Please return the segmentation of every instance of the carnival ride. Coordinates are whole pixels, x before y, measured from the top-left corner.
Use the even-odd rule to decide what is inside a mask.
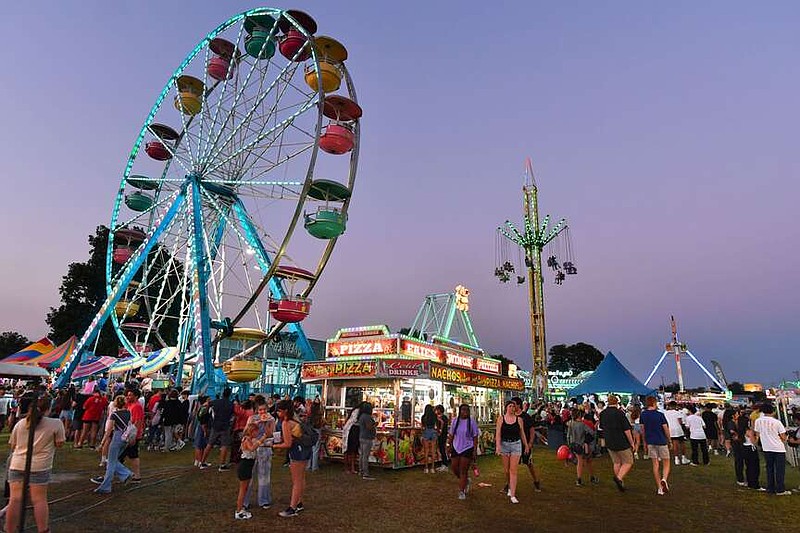
[[[238,382],[256,377],[256,365],[246,362],[255,349],[285,328],[295,338],[302,359],[315,358],[300,323],[311,310],[311,294],[344,230],[357,168],[361,111],[346,63],[347,48],[331,37],[316,36],[317,22],[303,11],[258,8],[233,16],[206,35],[179,65],[155,100],[128,157],[112,211],[106,261],[106,299],[78,342],[56,385],[67,384],[96,340],[103,324],[110,319],[122,346],[117,369],[146,368],[152,354],[160,353],[159,363],[170,364],[179,382],[185,365],[194,361],[193,388],[204,390],[219,389],[226,379],[217,371],[219,342],[226,337],[241,340],[248,330],[258,330],[258,340],[231,360],[226,377]]]
[[[545,334],[545,319],[542,254],[546,247],[548,251],[547,266],[555,272],[555,283],[560,286],[568,275],[577,275],[577,268],[567,222],[563,218],[551,227],[549,214],[540,221],[538,207],[538,191],[530,158],[526,158],[526,169],[523,187],[523,227],[520,231],[509,221],[497,228],[496,245],[496,257],[498,265],[495,269],[494,274],[502,284],[511,282],[512,274],[516,277],[516,285],[522,285],[528,282],[532,347],[532,386],[536,398],[544,398],[547,393],[548,379]],[[527,269],[527,279],[522,273]]]
[[[673,315],[670,318],[672,337],[672,341],[666,344],[665,350],[644,382],[647,386],[668,355],[672,354],[675,359],[678,382],[680,392],[685,392],[683,375],[681,363],[681,359],[688,356],[699,368],[720,390],[725,391],[729,388],[721,382],[725,380],[718,379],[710,372],[705,367],[688,349],[686,344],[679,342],[677,332],[676,322]],[[719,364],[715,365],[719,368]]]

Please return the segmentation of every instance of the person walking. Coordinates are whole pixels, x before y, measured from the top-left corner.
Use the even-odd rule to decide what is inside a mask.
[[[372,404],[368,402],[364,402],[361,407],[358,420],[359,432],[359,468],[362,479],[367,480],[374,480],[374,477],[370,476],[369,469],[369,461],[374,440],[376,436],[376,424],[373,418],[373,408]]]
[[[706,425],[702,417],[697,414],[697,408],[692,405],[688,407],[690,415],[686,419],[686,424],[689,429],[689,435],[691,446],[691,466],[699,466],[699,457],[698,450],[702,451],[702,458],[704,466],[709,464],[709,454],[705,431]]]
[[[63,446],[65,439],[64,426],[60,420],[46,417],[50,406],[50,398],[42,397],[36,402],[37,412],[33,413],[33,401],[29,402],[30,406],[25,419],[16,424],[12,429],[9,441],[10,456],[8,475],[10,497],[5,518],[5,531],[16,532],[19,526],[21,510],[24,503],[23,485],[28,454],[28,443],[30,428],[34,427],[33,453],[31,460],[29,483],[29,491],[33,506],[35,523],[39,532],[49,531],[49,509],[47,497],[48,486],[56,448]]]
[[[668,422],[670,430],[670,437],[675,465],[687,464],[691,463],[686,456],[685,445],[684,414],[679,410],[676,401],[670,401],[664,414]]]
[[[124,463],[125,458],[130,458],[130,468],[133,473],[133,477],[129,479],[131,483],[140,483],[141,479],[139,449],[140,442],[143,437],[145,418],[144,407],[139,399],[141,394],[138,388],[129,388],[125,394],[126,406],[131,415],[131,421],[137,428],[137,436],[135,442],[125,447],[119,457],[120,463]]]
[[[783,496],[792,495],[791,491],[785,490],[785,468],[786,462],[785,443],[787,439],[786,427],[775,417],[775,410],[773,404],[765,403],[761,409],[762,417],[755,420],[753,428],[755,439],[754,445],[761,442],[766,462],[767,484],[767,493]]]
[[[700,416],[703,420],[705,424],[705,435],[710,451],[715,455],[719,455],[719,430],[720,420],[716,412],[714,410],[717,404],[711,403],[706,403]]]
[[[106,433],[110,436],[109,440],[108,457],[106,465],[105,475],[92,478],[91,481],[100,485],[93,491],[98,494],[107,494],[111,492],[115,475],[124,483],[133,477],[133,472],[119,462],[119,458],[123,451],[127,447],[127,443],[123,441],[122,436],[131,421],[131,412],[126,408],[125,398],[120,395],[115,398],[113,403],[114,411],[107,421]]]
[[[230,448],[232,443],[232,425],[234,408],[232,402],[230,401],[231,389],[226,387],[223,391],[222,398],[211,401],[211,410],[212,418],[210,424],[210,432],[207,444],[201,464],[206,463],[209,455],[213,446],[219,444],[220,448],[220,464],[218,470],[221,472],[230,470],[230,466],[228,463]]]
[[[595,437],[595,431],[588,426],[584,421],[582,411],[576,408],[571,411],[571,420],[567,422],[567,441],[571,452],[575,455],[577,460],[576,471],[576,486],[581,487],[583,483],[582,475],[584,470],[588,469],[590,476],[590,481],[593,485],[599,483],[599,479],[594,475],[593,462],[593,444]]]
[[[524,407],[521,398],[515,397],[511,400],[515,402],[517,409],[517,416],[522,419],[524,431],[527,441],[527,447],[523,449],[519,463],[526,466],[532,478],[535,492],[541,492],[541,486],[539,473],[533,459],[533,445],[535,441],[535,422],[533,418]]]
[[[458,417],[449,427],[447,447],[450,452],[451,468],[453,473],[459,480],[459,489],[458,500],[465,500],[470,488],[469,471],[470,466],[477,456],[479,429],[477,422],[471,417],[469,404],[462,404],[459,408]]]
[[[497,419],[495,435],[496,453],[502,457],[503,471],[506,478],[506,485],[504,489],[512,504],[520,503],[516,496],[517,475],[519,460],[523,449],[528,447],[522,420],[516,415],[516,403],[510,400],[505,403],[505,412]]]
[[[426,404],[421,418],[422,430],[422,435],[421,439],[423,444],[424,470],[424,474],[435,473],[434,466],[436,455],[436,451],[439,434],[439,421],[431,404]]]
[[[624,478],[631,469],[634,461],[632,450],[634,442],[632,434],[632,428],[625,414],[619,407],[619,398],[611,394],[608,398],[608,407],[600,413],[600,426],[604,431],[605,444],[613,463],[614,476],[613,480],[620,492],[625,492]]]
[[[654,476],[658,495],[663,495],[669,491],[669,485],[668,481],[671,465],[668,445],[670,432],[668,422],[664,414],[658,410],[656,397],[648,396],[645,401],[646,407],[639,417],[642,425],[647,446],[646,452],[652,463]]]
[[[302,502],[305,489],[305,471],[307,462],[310,458],[312,447],[302,445],[299,440],[303,432],[300,424],[295,418],[292,401],[287,399],[278,402],[276,409],[281,426],[281,441],[273,444],[273,448],[280,448],[288,450],[288,454],[290,461],[290,471],[292,484],[291,491],[290,506],[278,515],[285,518],[296,516],[305,509]]]

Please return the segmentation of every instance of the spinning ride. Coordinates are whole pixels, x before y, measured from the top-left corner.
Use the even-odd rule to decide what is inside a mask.
[[[196,357],[195,388],[217,387],[221,378],[213,370],[217,342],[242,326],[264,332],[265,341],[285,327],[294,334],[305,359],[314,355],[299,323],[310,312],[310,295],[333,251],[337,239],[345,230],[350,196],[356,176],[361,110],[346,66],[346,48],[332,37],[315,37],[317,23],[304,12],[260,7],[232,17],[205,36],[176,69],[154,103],[131,150],[112,211],[106,269],[107,298],[80,341],[57,385],[64,386],[108,318],[112,321],[126,355],[145,355],[145,350],[177,347],[179,355],[174,374],[181,377],[184,361]],[[288,292],[286,286],[301,282],[299,293]]]

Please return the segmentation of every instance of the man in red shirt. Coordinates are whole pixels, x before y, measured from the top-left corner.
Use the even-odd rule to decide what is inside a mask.
[[[120,462],[124,462],[125,458],[130,458],[130,467],[133,473],[133,477],[129,480],[133,483],[141,483],[139,452],[139,442],[143,436],[145,415],[143,407],[139,401],[140,391],[137,389],[127,389],[125,395],[127,408],[131,414],[131,421],[137,428],[137,438],[135,442],[124,449],[119,458]]]
[[[81,434],[76,448],[81,448],[84,442],[87,442],[91,448],[95,448],[99,425],[103,412],[108,404],[107,400],[96,387],[92,395],[86,399],[83,405],[83,414],[82,418],[83,426]]]

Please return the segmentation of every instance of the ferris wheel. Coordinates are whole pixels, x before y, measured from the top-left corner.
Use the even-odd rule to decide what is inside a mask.
[[[214,363],[214,345],[238,326],[257,328],[272,335],[286,327],[299,335],[298,343],[308,343],[298,324],[310,313],[310,294],[332,254],[337,239],[344,231],[357,168],[361,111],[345,61],[349,55],[343,44],[328,36],[317,36],[317,23],[307,13],[260,7],[232,17],[205,36],[176,69],[154,101],[127,160],[112,211],[106,261],[107,298],[79,343],[57,385],[64,385],[83,354],[90,350],[105,320],[111,319],[126,355],[142,355],[161,348],[177,347],[181,366],[186,358],[198,356],[207,374]]]

